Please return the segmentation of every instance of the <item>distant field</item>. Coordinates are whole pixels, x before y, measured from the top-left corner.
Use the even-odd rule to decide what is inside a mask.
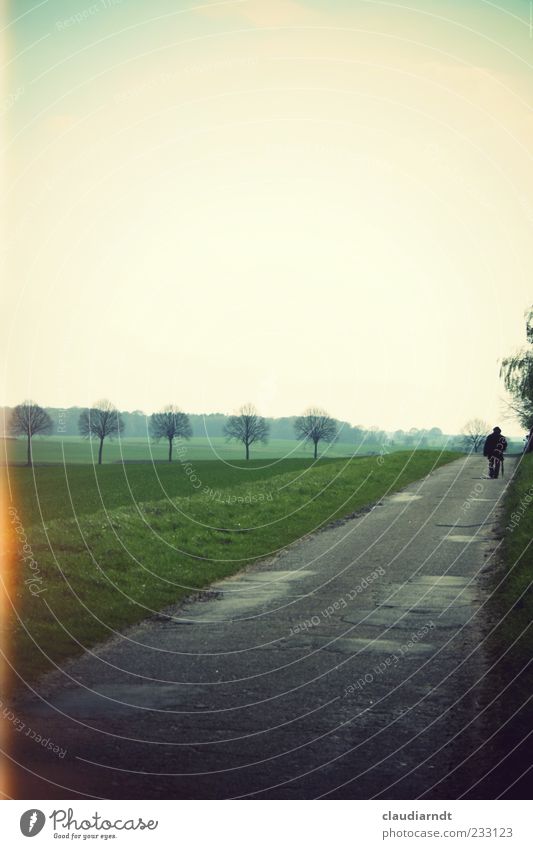
[[[353,459],[291,460],[229,464],[219,461],[194,461],[191,476],[181,464],[147,464],[20,467],[7,469],[14,507],[7,524],[11,567],[6,577],[15,611],[9,625],[12,642],[11,660],[19,673],[28,680],[119,630],[243,567],[247,563],[269,555],[336,518],[347,516],[461,455],[422,451]]]
[[[98,445],[75,437],[35,437],[33,441],[33,455],[35,463],[96,463],[98,455]],[[103,463],[136,461],[166,461],[168,456],[168,443],[162,441],[158,443],[138,438],[124,438],[119,441],[106,441],[104,445]],[[228,442],[222,437],[211,438],[197,437],[183,442],[183,458],[193,460],[244,459],[244,447],[234,442]],[[299,445],[296,440],[272,440],[266,445],[251,446],[251,459],[292,458],[312,458],[313,452],[311,445]],[[365,441],[359,444],[340,442],[330,445],[319,445],[321,455],[331,457],[350,456],[355,453],[360,454],[378,453],[381,446]],[[0,441],[1,462],[18,463],[26,463],[26,443],[24,439]]]

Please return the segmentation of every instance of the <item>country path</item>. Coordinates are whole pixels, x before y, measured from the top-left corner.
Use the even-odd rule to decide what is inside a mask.
[[[25,766],[12,771],[26,798],[100,797],[105,798],[457,798],[480,778],[490,758],[490,745],[477,750],[489,734],[480,713],[483,677],[489,667],[486,645],[487,578],[494,564],[502,497],[516,461],[509,457],[505,480],[484,480],[485,460],[472,456],[447,465],[385,500],[371,511],[298,542],[269,563],[259,563],[213,586],[211,596],[170,609],[72,662],[39,685],[40,698],[23,698],[13,706],[26,725],[67,752],[61,757],[19,733],[14,757]]]

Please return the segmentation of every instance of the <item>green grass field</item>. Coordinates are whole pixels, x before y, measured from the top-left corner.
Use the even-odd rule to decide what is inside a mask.
[[[313,461],[298,459],[230,464],[219,461],[193,461],[191,474],[183,464],[82,465],[19,467],[7,469],[16,513],[10,513],[12,564],[8,580],[16,612],[9,623],[13,665],[22,677],[30,680],[67,658],[222,577],[233,573],[248,563],[273,553],[329,522],[363,508],[461,455],[428,451],[403,452],[387,456]]]
[[[34,437],[32,450],[35,464],[77,463],[82,464],[92,464],[97,462],[99,445],[76,437],[62,437]],[[165,440],[158,443],[147,439],[125,437],[120,440],[106,440],[104,445],[103,462],[108,463],[143,461],[166,461],[168,456],[168,444]],[[220,459],[235,460],[244,459],[244,446],[220,437],[196,437],[183,442],[183,456],[191,460],[215,460]],[[308,444],[302,446],[295,440],[278,440],[269,440],[267,445],[258,444],[251,447],[251,459],[298,458],[313,458],[313,448]],[[336,457],[351,456],[355,453],[365,455],[380,452],[380,445],[366,441],[358,445],[354,443],[338,442],[331,445],[319,444],[321,456]],[[0,440],[1,462],[13,464],[26,464],[26,442],[24,438]],[[178,457],[174,448],[174,460]]]

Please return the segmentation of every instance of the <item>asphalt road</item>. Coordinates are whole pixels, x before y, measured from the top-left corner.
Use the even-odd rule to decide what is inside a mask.
[[[211,594],[157,616],[66,666],[63,674],[49,677],[39,688],[39,697],[20,697],[13,709],[33,735],[17,733],[12,774],[13,795],[19,798],[59,798],[93,796],[100,798],[427,798],[490,797],[492,790],[482,779],[493,764],[490,713],[483,709],[491,700],[485,604],[498,546],[498,517],[514,461],[508,458],[505,481],[485,480],[485,460],[473,457],[451,463],[385,500],[370,511],[298,542],[269,562],[256,565],[214,586]]]

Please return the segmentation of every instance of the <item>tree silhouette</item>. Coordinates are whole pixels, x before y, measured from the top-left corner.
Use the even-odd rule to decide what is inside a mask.
[[[514,400],[509,406],[522,425],[529,430],[533,427],[533,307],[526,312],[526,337],[530,347],[519,351],[514,355],[503,359],[499,375],[503,378],[505,387]]]
[[[40,434],[48,434],[52,431],[53,425],[53,421],[47,412],[32,400],[27,400],[16,406],[12,411],[9,423],[9,429],[11,434],[15,436],[24,435],[27,439],[27,465],[31,466],[33,461],[31,444],[32,436]]]
[[[119,412],[113,404],[108,400],[104,399],[96,403],[94,407],[83,411],[80,415],[78,424],[80,435],[84,438],[90,439],[95,436],[99,441],[98,464],[102,464],[102,454],[104,441],[107,437],[111,438],[122,433],[124,429],[124,423]]]
[[[296,418],[294,425],[297,437],[302,440],[312,442],[314,446],[314,458],[317,459],[318,445],[321,440],[328,442],[334,442],[337,438],[338,431],[336,421],[328,415],[325,410],[318,408],[308,408],[302,416]]]
[[[243,443],[245,447],[246,456],[246,460],[249,460],[250,446],[257,442],[265,443],[268,441],[269,425],[264,418],[260,416],[255,408],[252,404],[247,404],[242,406],[236,415],[230,416],[224,427],[224,432],[228,440],[234,439]]]
[[[462,429],[463,441],[468,448],[476,453],[490,430],[490,426],[485,421],[478,418],[473,419],[468,421]]]
[[[178,437],[189,439],[192,435],[192,430],[188,416],[177,407],[173,405],[168,405],[164,409],[157,413],[151,414],[150,425],[151,436],[158,441],[164,438],[168,440],[169,449],[168,458],[168,462],[172,461],[173,440]]]

